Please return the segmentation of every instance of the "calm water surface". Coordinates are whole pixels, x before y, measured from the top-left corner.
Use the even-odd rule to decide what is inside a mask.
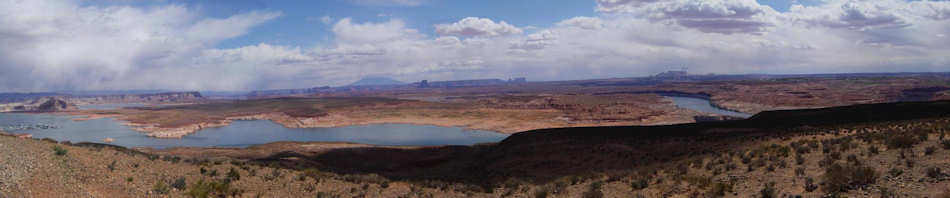
[[[156,148],[179,147],[242,147],[279,141],[308,141],[347,142],[377,145],[421,146],[440,145],[468,145],[501,141],[509,135],[486,131],[470,130],[454,127],[445,127],[426,125],[394,124],[380,124],[331,128],[313,128],[291,129],[266,120],[244,121],[236,121],[225,127],[205,129],[179,139],[161,139],[148,137],[110,118],[84,121],[72,121],[70,116],[43,114],[9,113],[0,113],[0,128],[7,132],[32,134],[34,138],[50,138],[61,141],[103,143],[104,138],[114,138],[112,144],[129,147],[151,147]],[[27,128],[23,126],[48,126]]]
[[[713,106],[709,100],[700,98],[691,97],[671,96],[666,96],[671,98],[678,107],[683,108],[690,109],[695,111],[723,115],[747,118],[753,116],[750,114],[727,110]]]

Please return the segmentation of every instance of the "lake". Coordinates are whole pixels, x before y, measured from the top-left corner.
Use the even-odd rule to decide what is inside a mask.
[[[455,127],[445,127],[426,125],[396,124],[379,124],[329,128],[287,128],[267,120],[235,121],[230,125],[218,128],[204,129],[179,139],[162,139],[149,137],[139,132],[132,130],[111,118],[82,121],[73,121],[71,116],[44,114],[14,113],[0,113],[0,129],[10,133],[23,133],[32,134],[34,138],[49,138],[60,141],[104,143],[104,138],[114,138],[111,144],[129,147],[148,147],[157,148],[180,147],[246,147],[251,145],[282,141],[346,142],[375,145],[402,146],[468,145],[503,141],[508,135],[489,131],[471,130]]]
[[[700,112],[731,116],[739,117],[743,118],[747,118],[752,116],[752,114],[745,113],[728,110],[716,107],[711,104],[709,100],[701,98],[696,97],[692,97],[674,96],[667,95],[666,97],[671,98],[678,107],[692,110]]]

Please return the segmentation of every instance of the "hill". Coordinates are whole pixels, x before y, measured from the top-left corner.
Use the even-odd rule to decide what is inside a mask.
[[[395,85],[404,85],[408,83],[398,81],[387,77],[375,76],[371,76],[373,77],[365,77],[359,80],[348,85],[346,86],[374,86]]]

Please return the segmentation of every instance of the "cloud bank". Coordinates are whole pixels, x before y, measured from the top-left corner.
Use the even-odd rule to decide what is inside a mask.
[[[532,80],[551,80],[643,76],[666,70],[688,67],[692,73],[813,73],[846,72],[946,71],[950,66],[950,5],[948,1],[848,0],[831,0],[815,6],[794,6],[786,12],[779,12],[750,0],[691,1],[687,0],[596,0],[598,15],[567,18],[549,26],[530,30],[498,19],[470,17],[451,23],[432,25],[435,35],[427,35],[398,18],[380,22],[359,21],[348,18],[323,20],[334,35],[332,42],[315,46],[293,47],[265,43],[220,50],[214,46],[224,40],[239,37],[261,24],[283,17],[279,11],[251,11],[221,18],[210,18],[179,4],[147,8],[116,6],[103,7],[80,6],[73,2],[45,0],[30,1],[0,0],[0,58],[0,91],[35,91],[73,89],[243,90],[343,85],[365,76],[391,76],[403,81],[514,77],[525,76]]]

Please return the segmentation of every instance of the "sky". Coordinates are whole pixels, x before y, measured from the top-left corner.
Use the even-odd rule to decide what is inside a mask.
[[[57,90],[172,90],[237,91],[346,85],[367,76],[383,76],[406,82],[490,78],[526,77],[530,81],[538,81],[645,76],[686,67],[693,74],[728,74],[761,73],[779,74],[891,72],[950,72],[950,1],[858,0],[704,0],[361,0],[273,1],[206,0],[202,1],[146,0],[0,0],[0,92],[35,92]]]

